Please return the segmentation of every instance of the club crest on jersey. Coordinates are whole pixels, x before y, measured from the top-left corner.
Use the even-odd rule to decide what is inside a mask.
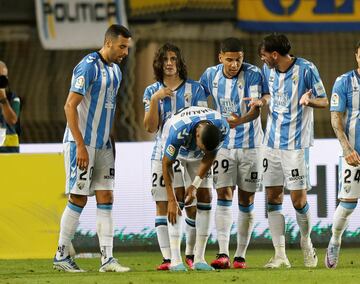
[[[339,105],[339,97],[337,93],[333,93],[331,97],[331,106],[334,107],[338,107]]]
[[[297,75],[293,75],[292,77],[292,81],[294,85],[296,85],[298,81],[298,76]]]
[[[173,156],[175,153],[175,147],[174,146],[170,144],[170,146],[169,144],[166,150],[167,153],[171,156]]]
[[[76,80],[75,84],[75,88],[80,89],[82,89],[83,88],[85,83],[85,79],[84,76],[79,76]]]
[[[190,93],[185,93],[184,97],[186,102],[188,102],[188,104],[191,100],[192,94]]]

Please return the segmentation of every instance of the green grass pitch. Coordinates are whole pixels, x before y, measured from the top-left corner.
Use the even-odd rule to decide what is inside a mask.
[[[177,273],[165,271],[155,271],[154,269],[160,261],[160,252],[124,252],[115,255],[122,264],[131,267],[132,271],[128,273],[97,273],[99,266],[99,258],[76,260],[80,267],[89,272],[83,273],[68,273],[53,271],[52,266],[52,260],[48,259],[36,260],[0,260],[0,283],[98,283],[125,283],[129,284],[146,283],[184,283],[188,284],[203,283],[207,284],[214,283],[288,283],[359,283],[360,279],[360,248],[345,248],[341,250],[339,267],[334,270],[325,269],[324,260],[325,248],[318,250],[319,263],[316,269],[308,269],[303,266],[302,254],[300,249],[289,249],[287,253],[292,265],[292,269],[279,269],[271,270],[262,268],[274,252],[269,249],[250,249],[247,254],[247,261],[249,268],[245,270],[237,270],[233,269],[209,272],[198,272],[192,271]],[[206,257],[209,263],[217,251],[209,250]]]

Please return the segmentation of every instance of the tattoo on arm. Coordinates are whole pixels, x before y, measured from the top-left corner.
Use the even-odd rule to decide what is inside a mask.
[[[339,112],[331,112],[331,123],[334,131],[342,147],[344,156],[346,156],[351,153],[353,149],[350,144],[344,130],[343,123],[343,114]]]

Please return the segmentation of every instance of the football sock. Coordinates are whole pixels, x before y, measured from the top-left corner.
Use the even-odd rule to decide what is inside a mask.
[[[204,203],[198,202],[197,205],[196,228],[196,239],[195,252],[194,263],[202,262],[206,262],[205,259],[205,252],[206,246],[210,231],[211,203]]]
[[[170,242],[171,256],[171,265],[174,266],[178,265],[178,264],[182,263],[181,253],[181,249],[182,229],[182,219],[183,217],[177,214],[177,218],[175,224],[168,223],[169,238]]]
[[[186,217],[185,220],[185,224],[186,242],[185,255],[194,255],[194,250],[196,239],[196,229],[195,220],[192,219],[188,217]]]
[[[341,241],[342,235],[346,228],[348,224],[350,216],[356,207],[357,206],[357,202],[343,202],[341,201],[336,209],[333,219],[332,234],[332,236],[330,242],[335,245],[341,245]]]
[[[102,264],[106,263],[109,259],[109,258],[113,257],[113,240],[114,232],[112,212],[112,204],[97,204],[97,221],[96,223],[97,233],[99,240],[101,255],[101,260]]]
[[[235,257],[241,257],[245,259],[246,251],[250,241],[252,232],[253,231],[254,221],[254,204],[252,204],[248,206],[243,206],[239,204],[238,224],[237,235],[237,249],[235,253]]]
[[[226,200],[218,199],[217,201],[217,205],[215,213],[215,222],[217,233],[217,238],[219,246],[219,253],[221,254],[225,254],[229,256],[229,248],[230,234],[232,223],[232,200]]]
[[[282,204],[272,204],[268,203],[268,219],[270,231],[272,236],[272,240],[275,250],[275,257],[278,256],[283,258],[286,257],[285,248],[285,219],[283,214],[282,213]]]
[[[56,259],[60,260],[66,258],[69,254],[69,248],[79,223],[79,219],[83,208],[68,201],[67,205],[64,210],[61,220],[60,225],[60,231],[58,248],[56,254]]]
[[[158,241],[161,252],[164,259],[171,259],[171,254],[169,236],[167,218],[167,216],[156,216],[155,221],[155,225],[157,236]]]

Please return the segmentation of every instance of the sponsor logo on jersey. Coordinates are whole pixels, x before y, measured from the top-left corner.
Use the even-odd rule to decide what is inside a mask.
[[[334,107],[338,107],[339,105],[339,97],[337,93],[333,93],[331,97],[331,106]]]
[[[167,153],[171,156],[173,156],[175,154],[175,150],[176,150],[174,146],[170,144],[170,146],[169,144],[166,150]]]
[[[258,177],[258,172],[251,172],[250,176],[250,180],[249,178],[245,178],[245,182],[251,183],[255,183],[260,184],[260,179]]]
[[[75,84],[75,88],[80,89],[82,89],[83,88],[85,83],[85,79],[84,76],[79,76],[76,80]]]

